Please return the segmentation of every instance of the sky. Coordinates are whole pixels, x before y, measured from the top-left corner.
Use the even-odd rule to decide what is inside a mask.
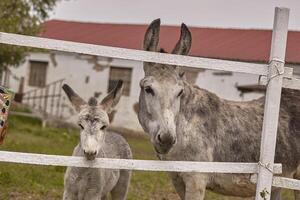
[[[62,0],[51,14],[51,19],[60,19],[76,21],[107,23],[145,24],[147,24],[157,18],[161,18],[163,24],[174,25],[178,25],[183,22],[190,26],[203,27],[243,28],[271,29],[273,25],[274,10],[276,6],[286,7],[290,8],[290,15],[289,30],[300,30],[300,0]]]

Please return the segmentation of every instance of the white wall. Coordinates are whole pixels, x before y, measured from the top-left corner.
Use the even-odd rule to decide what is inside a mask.
[[[205,70],[204,72],[200,73],[196,81],[196,84],[202,88],[206,89],[216,94],[220,97],[228,100],[239,101],[246,101],[258,98],[262,96],[262,94],[256,93],[249,93],[245,94],[242,96],[240,96],[240,92],[236,88],[237,85],[249,85],[253,84],[254,85],[258,83],[258,76],[256,75],[241,73],[233,73],[230,75],[215,75],[213,70]]]
[[[46,83],[50,83],[59,79],[65,78],[65,83],[67,83],[85,99],[87,99],[95,94],[93,92],[103,92],[99,99],[102,99],[106,93],[108,88],[109,68],[107,68],[102,71],[95,71],[93,63],[87,60],[88,56],[65,53],[55,53],[54,59],[54,63],[49,53],[31,53],[20,67],[11,69],[14,74],[19,77],[24,76],[25,78],[25,83],[24,92],[34,88],[28,86],[29,68],[29,60],[42,61],[46,61],[50,64],[47,69],[47,78]],[[243,97],[241,97],[235,86],[238,82],[239,85],[246,84],[257,84],[258,77],[254,75],[236,73],[224,76],[216,75],[210,70],[205,70],[199,73],[196,83],[199,86],[215,93],[220,97],[231,100],[248,100],[262,96],[259,94],[248,94]],[[130,93],[130,97],[123,96],[117,108],[117,113],[113,122],[115,125],[135,130],[142,130],[140,126],[136,115],[133,109],[134,103],[138,102],[138,98],[140,90],[139,82],[144,75],[142,64],[142,62],[117,59],[113,59],[110,65],[120,67],[132,68],[132,79]],[[10,83],[10,87],[15,91],[17,91],[19,86],[19,82],[11,78]],[[67,115],[71,116],[70,121],[76,121],[76,116],[70,114],[67,108],[65,111]],[[89,83],[85,83],[86,76],[89,76]],[[105,66],[106,61],[99,61]]]
[[[88,56],[64,53],[56,53],[54,57],[57,64],[54,63],[51,58],[49,53],[31,53],[27,58],[25,62],[17,68],[11,68],[12,73],[18,77],[25,77],[24,93],[25,92],[36,88],[28,85],[29,79],[29,60],[40,61],[44,61],[48,62],[46,84],[53,82],[60,79],[65,79],[64,83],[69,84],[82,98],[87,99],[94,95],[95,92],[101,92],[100,100],[104,97],[107,92],[109,73],[109,68],[106,68],[102,71],[98,71],[94,69],[94,63],[87,61]],[[139,79],[143,76],[142,65],[140,62],[117,59],[113,59],[110,65],[120,67],[132,68],[132,80],[130,92],[130,96],[123,96],[117,108],[118,111],[115,117],[114,123],[119,126],[123,126],[127,128],[138,130],[142,130],[138,122],[137,117],[133,109],[133,104],[138,102],[139,88]],[[11,77],[10,82],[10,88],[17,92],[20,83]],[[70,116],[70,121],[75,121],[77,117],[72,117],[68,109],[65,109],[66,114],[64,115]],[[107,61],[100,61],[99,63],[106,65]],[[89,76],[89,83],[85,82],[87,76]]]

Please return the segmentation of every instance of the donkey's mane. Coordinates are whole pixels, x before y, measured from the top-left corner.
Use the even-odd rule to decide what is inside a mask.
[[[96,98],[95,97],[91,97],[88,102],[88,105],[91,106],[97,106],[98,102]]]

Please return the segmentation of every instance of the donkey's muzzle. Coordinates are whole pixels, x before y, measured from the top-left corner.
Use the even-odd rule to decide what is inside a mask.
[[[89,160],[94,160],[96,158],[97,152],[98,151],[93,151],[89,152],[91,151],[88,152],[84,151],[84,154],[88,161]]]
[[[169,151],[173,146],[176,142],[176,138],[174,137],[170,134],[157,134],[157,139],[156,137],[157,143],[159,145],[157,145],[155,149],[156,149],[157,153],[165,154],[169,152]]]
[[[158,134],[157,138],[158,142],[162,145],[171,145],[175,144],[176,140],[171,134]]]

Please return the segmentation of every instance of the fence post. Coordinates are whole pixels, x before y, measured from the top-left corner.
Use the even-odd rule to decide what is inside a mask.
[[[46,86],[45,88],[45,92],[44,96],[45,94],[44,99],[44,108],[43,109],[45,115],[47,112],[48,98],[49,90],[49,86]]]
[[[56,86],[57,82],[55,82],[52,86],[53,88],[51,96],[51,108],[49,109],[51,109],[49,113],[53,116],[54,103],[54,99],[56,98],[55,94],[56,96],[55,90],[56,92]],[[52,85],[48,86],[51,87],[51,86]]]
[[[259,170],[256,194],[256,200],[269,200],[271,195],[271,190],[273,175],[272,171],[273,169],[275,152],[278,124],[280,103],[282,86],[283,79],[284,65],[288,28],[289,13],[289,9],[285,8],[280,8],[276,7],[275,12],[273,28],[271,49],[270,58],[269,62],[270,62],[266,95],[264,113],[264,118],[263,123],[260,155]]]
[[[37,89],[35,89],[33,93],[33,107],[35,110],[36,106],[36,101],[37,93]]]
[[[61,80],[59,81],[59,85],[58,92],[59,90],[58,96],[56,110],[57,108],[56,112],[56,116],[59,117],[60,117],[59,113],[60,109],[59,111],[60,107],[61,101],[61,93],[63,80]]]

